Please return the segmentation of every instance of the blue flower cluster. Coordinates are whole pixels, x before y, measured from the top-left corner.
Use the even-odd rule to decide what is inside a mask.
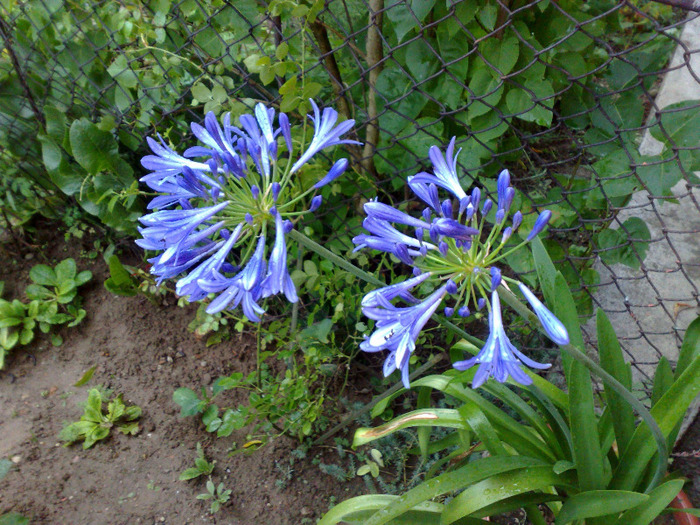
[[[160,253],[149,260],[152,274],[158,276],[158,283],[177,276],[176,293],[192,302],[202,300],[210,294],[218,294],[207,307],[208,314],[240,306],[248,319],[258,322],[264,310],[259,300],[282,292],[291,303],[298,300],[295,288],[287,269],[287,249],[285,237],[303,214],[316,210],[321,205],[321,195],[312,196],[308,211],[296,209],[320,188],[342,175],[349,165],[347,159],[338,160],[324,177],[310,188],[303,188],[298,178],[291,177],[322,150],[340,144],[359,144],[354,141],[340,138],[354,126],[353,119],[337,124],[338,112],[328,107],[321,112],[312,99],[314,132],[310,145],[295,159],[291,128],[287,114],[279,113],[275,129],[275,110],[258,103],[253,114],[240,115],[240,129],[232,124],[230,114],[224,114],[221,126],[212,112],[206,114],[203,127],[193,122],[191,129],[202,145],[191,147],[181,155],[171,148],[159,137],[159,141],[147,138],[153,154],[142,158],[142,165],[152,172],[140,179],[158,194],[149,204],[150,213],[141,218],[139,247]],[[269,250],[266,243],[274,228],[274,242]]]
[[[551,365],[538,363],[528,358],[512,345],[503,328],[498,288],[509,283],[517,285],[534,310],[549,337],[561,346],[570,342],[565,327],[523,284],[502,275],[495,263],[523,246],[544,230],[552,214],[547,210],[540,214],[525,239],[516,246],[508,246],[509,240],[522,224],[523,214],[517,210],[510,218],[510,211],[515,194],[508,171],[501,172],[497,181],[497,202],[482,197],[480,188],[474,188],[469,195],[462,189],[457,172],[457,156],[454,137],[444,155],[435,145],[428,150],[434,173],[422,172],[408,179],[409,188],[427,205],[419,219],[376,200],[365,204],[366,219],[362,223],[367,232],[352,239],[359,249],[365,247],[389,253],[413,268],[414,277],[370,292],[362,300],[362,311],[369,318],[375,320],[375,331],[361,343],[361,349],[368,352],[390,351],[384,365],[385,377],[399,369],[405,387],[409,387],[409,359],[416,346],[416,339],[427,322],[445,300],[450,302],[442,310],[447,317],[457,315],[464,318],[471,315],[472,309],[488,309],[490,335],[478,355],[470,359],[454,363],[456,369],[465,370],[476,364],[481,365],[473,378],[473,387],[481,386],[490,376],[503,383],[509,377],[526,386],[533,381],[522,371],[521,364],[543,370]],[[411,293],[419,284],[433,282],[433,292],[420,302]],[[439,188],[448,191],[451,197],[440,201]],[[391,301],[398,298],[409,306],[396,306]],[[490,227],[490,232],[481,239],[487,223]]]

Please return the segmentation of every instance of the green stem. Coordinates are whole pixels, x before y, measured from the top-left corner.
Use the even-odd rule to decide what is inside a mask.
[[[657,487],[665,475],[667,467],[668,449],[666,438],[648,409],[622,384],[583,352],[571,344],[559,347],[576,360],[582,363],[595,375],[622,397],[639,415],[648,426],[656,443],[658,454],[657,467],[652,480],[646,490],[647,493]],[[545,333],[536,315],[527,308],[510,290],[504,289],[501,294],[501,298],[524,318]]]
[[[351,263],[333,253],[312,240],[302,233],[296,230],[292,230],[288,235],[295,240],[308,249],[317,253],[366,282],[380,286],[387,286],[382,282],[371,274],[362,270]],[[438,322],[453,332],[458,336],[476,345],[483,346],[484,342],[476,337],[472,336],[448,320],[440,316],[436,316]]]
[[[384,283],[371,274],[361,269],[312,240],[302,233],[294,229],[287,235],[298,242],[303,246],[327,259],[334,264],[344,269],[359,278],[369,283],[379,286],[386,286],[386,283]]]
[[[256,335],[256,363],[257,381],[257,385],[260,390],[262,388],[261,373],[261,358],[260,360],[261,352],[261,336],[262,320],[258,325]]]

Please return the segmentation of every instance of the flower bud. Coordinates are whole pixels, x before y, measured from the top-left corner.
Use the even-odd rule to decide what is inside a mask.
[[[316,195],[318,196],[313,197],[309,209],[309,211],[313,212],[317,210],[320,206],[322,202],[323,199],[321,195]]]

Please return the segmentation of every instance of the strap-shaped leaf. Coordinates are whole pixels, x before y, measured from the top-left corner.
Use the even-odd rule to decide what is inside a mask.
[[[563,454],[554,434],[551,428],[548,424],[544,416],[540,414],[524,401],[521,397],[504,385],[490,380],[485,386],[486,390],[497,397],[518,414],[523,420],[534,428],[544,441],[552,450],[552,460],[560,458]]]
[[[409,412],[390,421],[383,425],[373,428],[360,428],[356,431],[353,442],[353,446],[356,447],[393,433],[404,428],[411,427],[431,426],[454,428],[465,428],[465,424],[463,419],[459,414],[457,410],[451,409],[423,409]]]
[[[568,357],[564,364],[569,390],[569,420],[574,448],[574,461],[577,466],[580,488],[585,491],[599,489],[605,487],[603,467],[603,458],[598,435],[592,384],[589,372],[585,365]],[[556,299],[554,312],[566,327],[570,336],[571,344],[580,350],[585,351],[575,304],[568,287],[562,275],[558,273],[555,280]]]
[[[472,462],[461,468],[424,482],[397,499],[367,520],[363,525],[382,525],[393,523],[391,520],[404,514],[421,503],[427,501],[444,494],[463,489],[490,477],[511,471],[542,467],[551,470],[551,466],[537,459],[523,456],[491,456]]]
[[[443,511],[441,525],[448,525],[463,517],[472,515],[489,506],[515,496],[537,490],[541,490],[551,486],[563,484],[562,478],[554,473],[550,464],[519,469],[494,475],[470,486],[448,503]]]
[[[700,317],[698,317],[691,322],[686,331],[679,355],[675,373],[676,380],[681,375],[688,365],[700,356]]]
[[[670,363],[666,357],[662,356],[658,363],[655,371],[651,397],[652,407],[666,393],[674,381],[674,375]]]
[[[472,402],[485,414],[489,421],[498,432],[501,439],[507,442],[520,453],[527,456],[540,457],[545,460],[552,460],[553,456],[547,445],[528,427],[521,424],[492,403],[484,399],[479,393],[464,387],[451,379],[443,375],[432,375],[414,382],[414,386],[430,386],[464,402]]]
[[[532,385],[525,390],[532,401],[539,409],[541,413],[545,415],[549,426],[553,431],[557,443],[563,453],[563,459],[572,460],[573,456],[573,443],[569,426],[564,418],[566,416],[560,412],[561,407],[556,406],[536,385]],[[566,410],[568,413],[568,400]]]
[[[507,453],[496,432],[482,411],[474,403],[467,403],[458,409],[459,413],[464,419],[467,425],[475,432],[479,439],[484,445],[491,455],[506,455]]]
[[[648,495],[635,492],[610,490],[595,490],[580,493],[569,497],[562,507],[556,518],[555,525],[564,525],[579,520],[617,514],[641,504],[649,499]]]
[[[340,523],[357,524],[363,524],[369,516],[397,500],[400,496],[386,495],[365,495],[349,499],[333,507],[321,520],[318,525],[331,525]],[[410,514],[405,515],[402,521],[393,520],[391,525],[438,525],[440,521],[440,514],[443,508],[442,504],[431,502],[424,502],[417,505]]]
[[[425,461],[428,455],[428,447],[429,445],[432,427],[428,426],[417,428],[417,436],[422,459]],[[417,409],[430,408],[430,397],[431,391],[428,387],[423,387],[418,390]]]
[[[662,433],[668,437],[682,419],[690,404],[700,392],[700,359],[696,358],[689,364],[667,392],[651,409],[651,414],[657,423]],[[614,474],[611,487],[617,489],[633,490],[636,486],[653,457],[657,449],[647,425],[640,425],[636,430]]]
[[[488,506],[473,514],[477,517],[500,516],[506,513],[527,507],[549,502],[563,500],[564,496],[557,494],[551,494],[539,492],[531,492],[511,497]],[[457,523],[462,524],[460,519]]]
[[[631,389],[631,371],[629,365],[625,363],[620,345],[617,337],[607,315],[601,308],[596,311],[596,322],[600,365],[628,389]],[[634,413],[629,404],[610,388],[605,387],[605,397],[610,410],[615,416],[612,422],[619,451],[624,451],[631,438],[636,426]]]
[[[667,481],[655,489],[649,494],[649,498],[637,506],[627,511],[617,520],[616,525],[646,525],[652,522],[655,518],[659,516],[662,512],[678,494],[683,486],[685,480],[679,479]]]

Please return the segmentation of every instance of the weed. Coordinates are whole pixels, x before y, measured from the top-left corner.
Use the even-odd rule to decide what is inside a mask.
[[[229,489],[225,489],[223,483],[219,483],[216,487],[210,476],[206,484],[207,492],[197,495],[196,498],[202,500],[211,500],[210,513],[213,514],[217,513],[220,509],[222,505],[229,501],[232,491]]]
[[[179,477],[181,481],[193,479],[203,475],[209,475],[213,472],[216,461],[210,462],[206,459],[201,443],[197,442],[197,456],[194,462],[195,466],[187,469],[182,472]]]
[[[88,449],[98,441],[108,437],[112,428],[116,426],[118,430],[127,435],[134,435],[139,431],[139,425],[134,421],[141,416],[141,408],[135,405],[127,406],[123,403],[121,394],[109,401],[105,412],[103,405],[103,396],[99,389],[91,389],[85,407],[84,412],[79,421],[71,423],[64,427],[59,435],[59,439],[66,442],[65,447],[77,441],[83,441],[83,448]]]
[[[34,282],[26,287],[25,294],[30,302],[25,303],[15,298],[12,302],[0,298],[0,370],[4,367],[5,356],[18,344],[26,345],[34,339],[36,326],[44,333],[49,333],[52,325],[66,324],[70,327],[77,325],[84,319],[86,312],[81,306],[81,299],[77,294],[77,288],[92,279],[92,273],[88,271],[77,272],[76,262],[69,257],[57,264],[54,268],[40,263],[30,270],[29,277]],[[51,339],[53,346],[60,346],[62,339],[58,334],[52,334]],[[0,296],[3,290],[3,285],[0,281]]]

